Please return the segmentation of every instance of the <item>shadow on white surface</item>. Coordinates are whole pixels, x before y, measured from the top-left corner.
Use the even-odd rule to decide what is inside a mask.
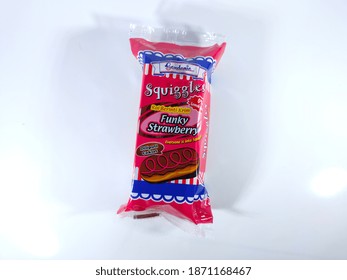
[[[64,36],[52,75],[52,95],[47,116],[47,124],[50,128],[50,143],[52,171],[47,195],[67,206],[76,216],[71,216],[60,228],[60,237],[66,242],[62,254],[77,257],[91,255],[92,251],[84,251],[77,254],[75,242],[82,244],[94,236],[90,233],[80,241],[75,240],[77,232],[89,232],[90,229],[75,228],[73,220],[81,219],[90,213],[92,217],[103,211],[114,211],[127,200],[131,187],[131,178],[141,78],[141,68],[131,54],[128,37],[129,20],[97,15],[95,27],[73,30]],[[265,93],[261,74],[264,61],[267,31],[265,23],[260,19],[249,19],[245,16],[233,13],[229,8],[221,7],[213,9],[201,5],[176,3],[172,1],[167,1],[157,9],[158,22],[168,24],[166,20],[171,14],[175,14],[175,22],[189,27],[191,21],[185,21],[192,10],[201,15],[212,13],[218,15],[219,23],[207,21],[205,17],[196,17],[195,25],[227,35],[227,49],[213,77],[214,89],[211,112],[211,123],[207,182],[214,208],[238,212],[234,206],[247,190],[257,169],[262,137],[262,98]],[[159,245],[164,245],[167,235],[172,237],[172,252],[165,258],[200,258],[228,258],[233,255],[226,246],[221,244],[207,254],[200,250],[197,255],[187,251],[180,253],[173,249],[179,240],[174,239],[183,235],[167,225],[163,225],[160,218],[157,223],[139,222],[133,238],[128,234],[134,231],[127,228],[119,229],[121,225],[133,228],[135,223],[122,221],[116,226],[119,239],[133,240],[139,238],[139,234],[144,234],[147,241],[155,238]],[[141,245],[136,243],[127,245],[129,253],[123,256],[127,258],[160,258],[165,254],[158,251],[141,255]],[[122,258],[118,253],[93,251],[97,258],[103,256]],[[197,248],[202,240],[188,240],[192,247]],[[118,246],[118,241],[112,244],[121,250]],[[207,243],[216,244],[212,239]],[[253,76],[252,83],[247,79]]]
[[[60,199],[70,206],[75,211],[92,211],[116,209],[120,203],[126,200],[125,190],[130,192],[131,174],[135,137],[136,121],[137,114],[139,81],[134,76],[134,65],[129,48],[128,35],[128,24],[124,29],[99,26],[89,29],[77,30],[67,35],[61,55],[57,57],[57,69],[53,81],[53,96],[51,101],[50,122],[54,130],[51,136],[53,169],[51,191],[54,197]]]
[[[54,196],[59,198],[76,211],[87,211],[115,209],[126,200],[131,187],[131,173],[141,78],[140,68],[131,54],[128,39],[128,27],[132,20],[120,19],[99,15],[96,19],[97,25],[93,28],[73,31],[66,37],[62,52],[57,58],[57,69],[53,79],[53,89],[54,95],[51,101],[50,122],[55,131],[51,139],[53,155],[52,191]],[[262,138],[262,98],[264,94],[264,87],[262,81],[262,71],[267,32],[264,22],[260,19],[249,19],[239,14],[235,14],[225,7],[212,8],[201,5],[177,3],[173,1],[167,1],[157,7],[158,23],[170,24],[165,20],[175,13],[175,22],[188,26],[191,21],[185,22],[193,10],[196,15],[215,14],[220,20],[216,23],[203,17],[195,17],[195,25],[227,34],[227,50],[213,77],[215,90],[212,99],[210,140],[207,173],[207,182],[214,208],[234,210],[234,205],[249,186],[256,171]],[[253,76],[252,83],[247,79]]]
[[[60,1],[36,7],[33,0],[29,7],[17,14],[18,3],[8,1],[13,7],[7,17],[0,17],[8,41],[0,45],[1,64],[0,103],[0,258],[125,259],[345,259],[347,250],[346,230],[346,114],[346,35],[345,5],[341,2],[285,1],[279,3],[273,0],[257,4],[253,1],[148,1],[142,3],[141,9],[134,9],[133,3],[118,1],[99,2],[87,1],[74,5]],[[167,23],[168,19],[187,26],[193,25],[227,35],[229,45],[213,77],[214,89],[211,112],[211,129],[207,173],[207,183],[214,210],[214,238],[201,239],[187,234],[162,218],[147,220],[117,219],[115,210],[127,200],[130,190],[141,75],[140,67],[129,51],[128,26],[133,17],[141,20],[151,18],[158,23]]]

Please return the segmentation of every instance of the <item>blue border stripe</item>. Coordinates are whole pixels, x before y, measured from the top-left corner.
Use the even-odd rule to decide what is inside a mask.
[[[143,181],[134,180],[133,187],[133,192],[136,193],[157,194],[164,195],[168,195],[188,197],[193,197],[196,195],[202,195],[206,194],[206,188],[202,185],[181,184],[167,183],[154,184]]]

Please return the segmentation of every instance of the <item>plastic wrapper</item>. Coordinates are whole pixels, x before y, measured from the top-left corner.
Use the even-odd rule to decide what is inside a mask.
[[[213,219],[209,196],[204,181],[205,177],[210,119],[211,77],[224,51],[226,44],[221,36],[210,33],[202,33],[170,28],[154,28],[146,26],[132,26],[130,42],[132,53],[142,66],[142,82],[136,143],[132,189],[128,202],[120,207],[118,213],[132,213],[135,218],[153,217],[161,213],[166,213],[190,220],[195,224],[212,223]]]

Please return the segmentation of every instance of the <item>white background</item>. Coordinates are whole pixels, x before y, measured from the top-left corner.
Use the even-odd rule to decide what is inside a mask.
[[[166,0],[129,1],[83,0],[40,1],[0,0],[0,259],[46,258],[65,259],[347,259],[347,87],[346,83],[347,65],[347,4],[345,0],[237,1],[180,1]],[[196,237],[162,218],[143,220],[120,219],[114,212],[126,201],[130,192],[141,74],[140,67],[131,54],[128,39],[128,23],[137,22],[165,24],[172,21],[227,34],[227,49],[213,77],[214,88],[212,106],[207,181],[215,216],[214,226],[207,238]]]

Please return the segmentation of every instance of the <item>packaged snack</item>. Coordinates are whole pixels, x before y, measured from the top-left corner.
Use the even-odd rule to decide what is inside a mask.
[[[210,92],[211,76],[225,49],[226,43],[222,41],[220,36],[208,33],[194,33],[183,30],[133,26],[130,41],[132,53],[141,64],[143,73],[135,155],[132,191],[128,203],[120,207],[117,213],[128,212],[133,212],[136,218],[155,216],[163,212],[188,219],[196,224],[205,223],[212,223],[213,219],[209,197],[204,182],[205,175],[210,117]]]

